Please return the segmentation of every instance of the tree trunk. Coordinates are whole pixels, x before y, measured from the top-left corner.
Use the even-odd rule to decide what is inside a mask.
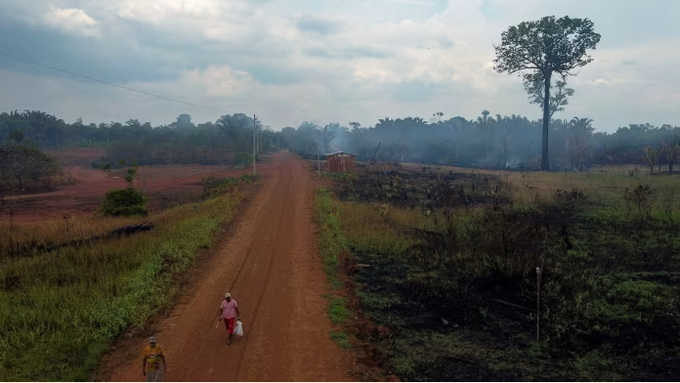
[[[503,169],[506,170],[507,168],[507,141],[504,146],[504,162]]]
[[[550,122],[550,93],[551,71],[544,71],[544,77],[545,81],[544,88],[543,121],[542,142],[542,155],[541,170],[549,170],[549,161],[548,138]]]

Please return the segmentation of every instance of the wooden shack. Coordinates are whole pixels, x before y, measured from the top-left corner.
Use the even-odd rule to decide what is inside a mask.
[[[333,173],[346,172],[355,171],[355,155],[340,151],[338,152],[329,154],[326,156],[327,166],[327,171]]]

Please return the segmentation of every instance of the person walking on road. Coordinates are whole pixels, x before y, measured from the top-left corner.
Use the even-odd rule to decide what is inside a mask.
[[[167,369],[167,365],[163,348],[157,345],[155,337],[151,337],[149,340],[149,346],[145,347],[143,351],[143,375],[147,377],[147,382],[158,382],[162,381],[163,374]]]
[[[220,310],[218,312],[218,322],[223,319],[227,330],[229,335],[228,342],[229,346],[232,342],[232,335],[234,331],[235,325],[236,316],[238,315],[238,320],[240,320],[240,314],[237,302],[233,298],[232,300],[231,294],[227,292],[224,299],[221,304]]]

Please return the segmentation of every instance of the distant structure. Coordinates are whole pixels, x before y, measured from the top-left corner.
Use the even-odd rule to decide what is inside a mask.
[[[355,155],[341,151],[329,154],[326,156],[328,172],[335,173],[354,171],[355,169]]]

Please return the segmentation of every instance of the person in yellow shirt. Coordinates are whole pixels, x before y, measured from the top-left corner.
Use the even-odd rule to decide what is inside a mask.
[[[143,351],[143,375],[147,377],[147,382],[158,382],[162,381],[163,373],[168,370],[164,353],[163,348],[157,345],[155,337],[151,337],[149,340],[149,346],[145,347]]]

